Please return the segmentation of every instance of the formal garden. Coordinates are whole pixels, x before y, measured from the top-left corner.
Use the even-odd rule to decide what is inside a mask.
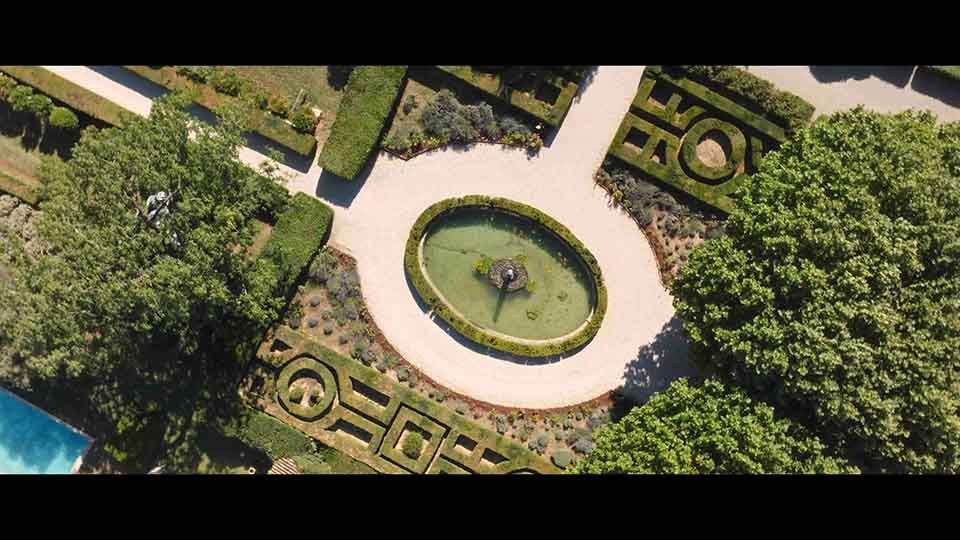
[[[170,91],[142,118],[68,78],[39,67],[0,66],[0,383],[95,437],[83,471],[187,474],[650,474],[934,474],[960,471],[960,392],[960,247],[960,124],[939,122],[930,112],[878,113],[861,108],[815,117],[813,104],[735,66],[656,66],[616,72],[625,83],[587,66],[123,66]],[[353,204],[290,188],[276,164],[245,162],[240,154],[250,132],[317,162],[322,181],[357,186]],[[553,406],[521,406],[508,392],[474,393],[452,370],[479,384],[561,393],[582,381],[603,389]],[[597,144],[596,162],[550,146],[559,132],[608,121],[610,130]],[[197,123],[187,111],[194,104],[214,112],[216,124]],[[599,99],[625,99],[623,108],[607,119]],[[658,377],[656,370],[683,362],[694,372]],[[657,302],[671,306],[662,328],[645,320],[659,317]],[[921,66],[952,81],[955,66]],[[641,399],[630,390],[637,383],[650,386]],[[600,375],[614,368],[619,387]],[[461,169],[483,182],[458,178]]]

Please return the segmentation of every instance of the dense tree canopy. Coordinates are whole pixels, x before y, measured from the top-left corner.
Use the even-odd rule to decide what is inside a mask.
[[[716,380],[708,380],[700,387],[691,386],[683,379],[678,379],[666,390],[655,395],[643,406],[634,408],[618,422],[602,427],[594,434],[595,450],[573,468],[573,472],[593,474],[657,473],[682,474],[836,473],[856,471],[841,460],[825,456],[822,444],[786,419],[776,418],[771,406],[753,402],[739,390],[729,390]]]
[[[672,286],[675,305],[693,344],[692,355],[726,381],[736,384],[817,431],[826,444],[834,445],[866,470],[892,472],[960,472],[960,176],[960,125],[937,126],[932,114],[912,112],[888,115],[858,109],[824,118],[764,159],[727,222],[727,237],[708,242],[696,251]]]
[[[136,119],[123,128],[85,131],[68,162],[50,160],[40,171],[47,199],[42,202],[38,233],[50,248],[35,257],[7,242],[4,253],[13,269],[7,286],[0,288],[0,362],[8,373],[22,371],[35,384],[84,380],[97,382],[88,394],[121,430],[153,415],[171,422],[181,412],[189,419],[196,409],[182,391],[193,384],[195,398],[208,391],[207,377],[230,369],[230,353],[237,343],[254,335],[275,319],[282,300],[275,297],[276,269],[270,261],[248,259],[243,248],[252,242],[251,217],[261,208],[264,177],[237,160],[241,140],[240,114],[227,112],[216,128],[193,122],[183,110],[184,99],[175,97],[156,102],[149,119]],[[147,205],[150,196],[163,190],[170,194],[165,211],[158,211],[164,204]]]

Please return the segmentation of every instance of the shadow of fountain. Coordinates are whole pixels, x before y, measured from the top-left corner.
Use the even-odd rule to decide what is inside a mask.
[[[430,319],[450,337],[465,348],[482,355],[499,360],[521,365],[535,366],[552,364],[574,355],[590,343],[593,337],[585,343],[560,355],[541,357],[527,357],[519,356],[489,348],[466,338],[439,316],[430,313]],[[413,284],[408,273],[402,269],[409,292],[415,299],[421,311],[425,314],[431,311],[431,307],[423,301]]]
[[[699,369],[689,361],[687,338],[683,331],[681,322],[675,315],[661,329],[650,343],[640,347],[636,358],[630,361],[624,369],[624,384],[613,393],[612,400],[611,415],[614,421],[618,420],[634,407],[643,404],[655,393],[665,389],[675,380],[681,378],[696,378],[702,375]]]

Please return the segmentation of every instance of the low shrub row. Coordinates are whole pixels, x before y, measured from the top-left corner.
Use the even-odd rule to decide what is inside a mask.
[[[450,144],[469,144],[479,142],[499,143],[526,148],[531,152],[537,152],[543,145],[542,138],[523,123],[509,116],[498,118],[494,115],[493,108],[487,103],[469,105],[461,104],[450,90],[444,88],[434,100],[426,104],[419,119],[420,129],[401,128],[384,142],[384,148],[407,158],[418,153]]]
[[[495,69],[487,69],[486,73],[477,72],[473,66],[436,66],[441,70],[498,99],[505,101],[553,127],[560,127],[569,109],[578,88],[577,82],[572,82],[565,77],[578,75],[583,76],[585,69],[579,70],[583,66],[569,66],[575,71],[531,69],[525,78],[534,79],[526,84],[530,91],[522,91],[504,84],[502,80],[503,72]],[[556,93],[555,103],[549,103],[537,98],[535,94],[543,87]],[[504,68],[507,66],[486,66],[486,68]]]
[[[126,69],[148,80],[173,91],[187,91],[196,103],[212,111],[229,100],[235,100],[239,98],[220,91],[212,84],[208,84],[202,76],[194,74],[188,75],[171,66],[166,66],[158,68],[146,66],[122,66]],[[251,107],[247,125],[250,130],[299,154],[306,156],[312,155],[316,147],[316,140],[312,133],[301,133],[276,114]],[[269,97],[254,95],[251,101],[258,106],[269,102]],[[289,110],[289,104],[277,110]],[[284,100],[277,98],[278,102]]]
[[[458,198],[446,199],[427,208],[416,221],[410,233],[405,250],[404,262],[406,270],[415,288],[421,297],[439,316],[464,336],[478,343],[507,353],[531,357],[540,357],[557,355],[584,345],[596,334],[604,317],[607,305],[607,294],[598,262],[585,246],[563,225],[535,208],[507,199],[477,195],[471,195]],[[551,341],[540,344],[521,343],[492,335],[458,315],[444,304],[423,273],[419,254],[421,241],[431,222],[443,213],[462,207],[487,207],[508,211],[527,218],[550,230],[568,244],[578,255],[592,276],[596,300],[593,314],[583,329],[561,341]]]
[[[53,98],[91,117],[114,126],[121,126],[126,122],[125,117],[132,113],[111,101],[96,94],[63,78],[48,70],[38,67],[12,66],[0,66],[0,70],[22,82],[35,88]],[[62,111],[58,111],[55,118],[51,117],[51,124],[55,121],[68,128],[72,121],[69,116]]]
[[[42,123],[61,130],[74,130],[79,128],[80,121],[77,115],[71,110],[65,107],[55,105],[52,99],[46,95],[34,93],[33,87],[25,84],[18,84],[15,79],[0,72],[0,99],[9,103],[13,111],[30,113],[36,116]]]
[[[768,81],[735,66],[723,65],[702,65],[696,66],[684,65],[682,66],[663,66],[664,70],[678,72],[702,83],[714,90],[727,91],[755,105],[760,112],[785,129],[788,133],[792,133],[808,124],[815,111],[815,107],[798,96],[786,91],[781,90]]]
[[[319,164],[327,171],[348,180],[354,179],[360,172],[377,145],[403,86],[407,66],[356,66],[351,73],[344,91],[330,135],[319,157]]]
[[[332,226],[333,210],[318,200],[302,193],[296,193],[285,210],[280,213],[273,228],[272,233],[260,256],[273,261],[278,269],[278,290],[286,295],[309,266],[313,258],[326,241]]]

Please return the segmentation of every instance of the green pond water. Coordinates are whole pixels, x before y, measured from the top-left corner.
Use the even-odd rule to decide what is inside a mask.
[[[590,315],[594,302],[590,276],[571,247],[540,225],[524,218],[493,210],[465,208],[436,218],[428,231],[423,247],[424,268],[430,280],[448,302],[471,322],[481,327],[519,338],[539,340],[560,337],[577,329]],[[533,292],[523,289],[512,292],[503,292],[495,288],[486,277],[475,270],[475,264],[484,255],[493,259],[510,258],[521,260],[535,286]]]

